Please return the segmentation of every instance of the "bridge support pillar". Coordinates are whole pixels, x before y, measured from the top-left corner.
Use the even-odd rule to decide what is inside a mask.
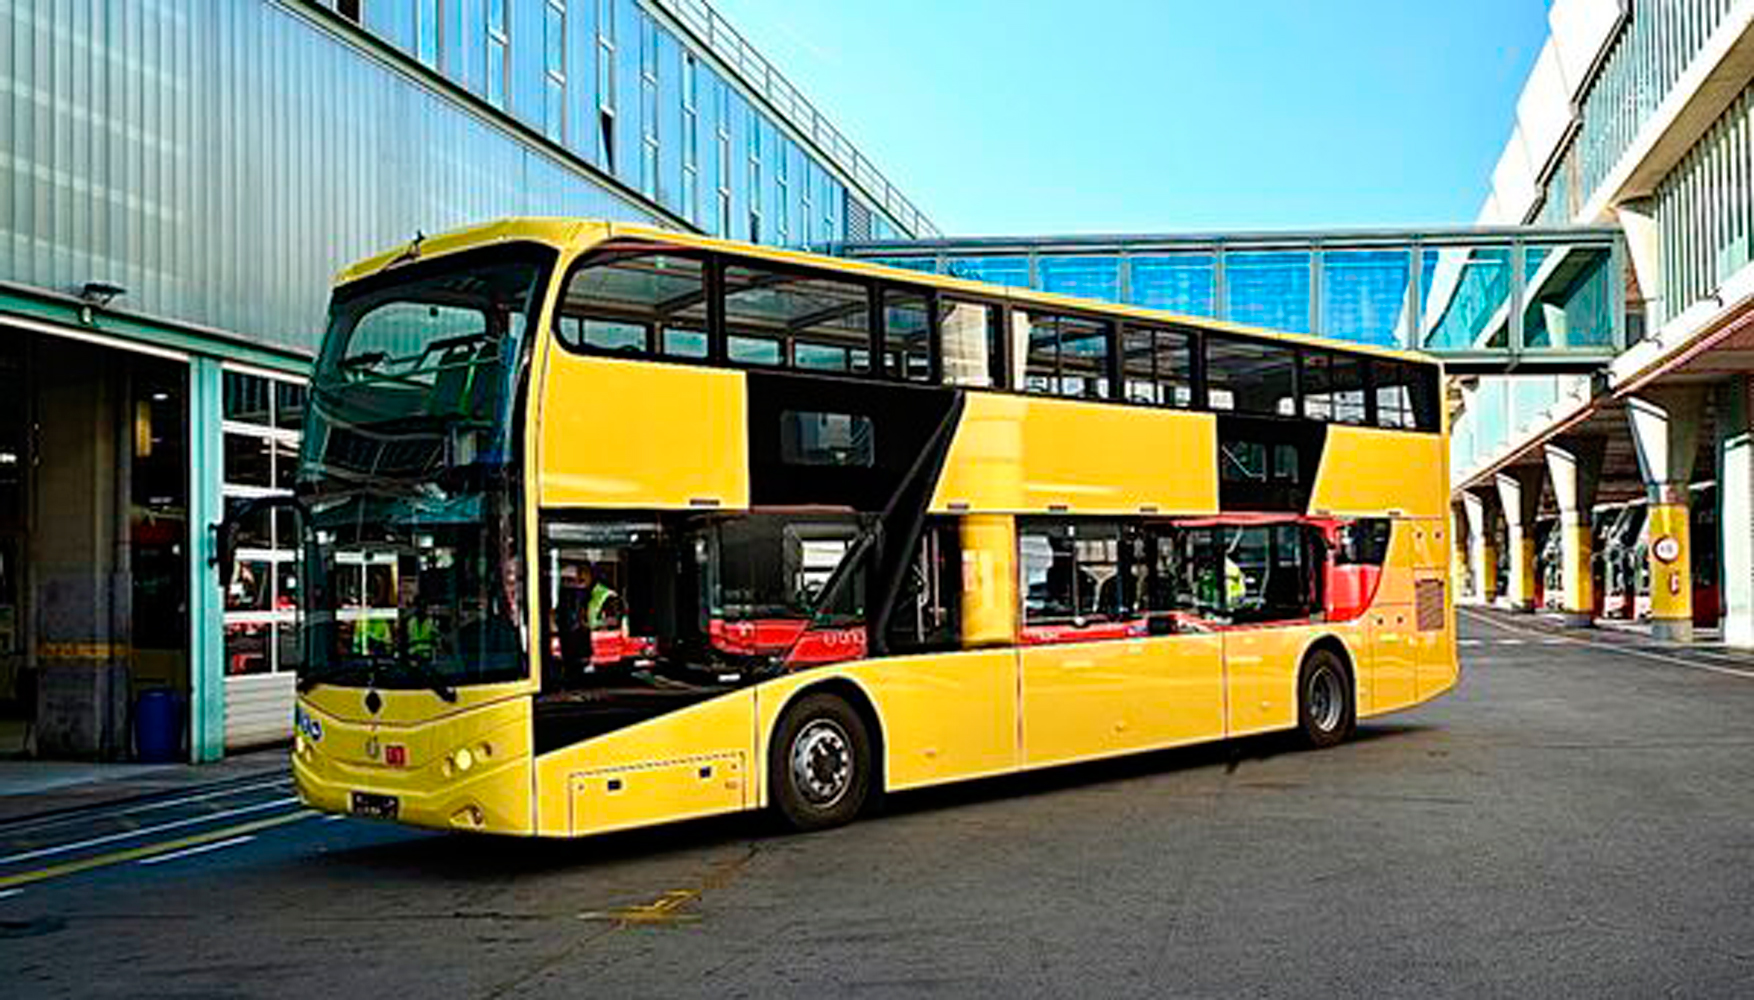
[[[1501,508],[1507,522],[1508,574],[1505,601],[1512,610],[1531,612],[1536,610],[1535,526],[1543,484],[1541,466],[1524,466],[1496,476],[1495,481]]]
[[[1592,566],[1593,542],[1591,511],[1595,501],[1606,444],[1605,438],[1592,437],[1545,445],[1544,455],[1560,514],[1556,530],[1560,532],[1564,622],[1571,627],[1591,627],[1595,616],[1595,586]]]
[[[1469,530],[1469,568],[1472,581],[1472,596],[1477,603],[1491,604],[1497,595],[1497,565],[1498,555],[1495,537],[1495,507],[1490,497],[1471,491],[1462,493]]]
[[[1704,408],[1704,391],[1698,387],[1654,390],[1628,400],[1628,414],[1649,504],[1646,525],[1646,557],[1649,568],[1652,636],[1687,643],[1693,639],[1691,544],[1689,536],[1689,485],[1697,451],[1699,427]]]

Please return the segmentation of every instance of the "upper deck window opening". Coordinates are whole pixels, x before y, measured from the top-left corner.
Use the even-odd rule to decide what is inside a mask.
[[[1186,408],[1192,406],[1192,337],[1188,332],[1160,329],[1128,327],[1122,333],[1122,368],[1125,397],[1128,401],[1163,406]]]
[[[1019,384],[1028,393],[1097,400],[1109,398],[1109,324],[1081,317],[1031,312],[1017,312],[1013,314],[1014,338],[1019,348],[1015,353],[1023,362],[1023,376]]]
[[[730,264],[724,270],[725,303],[724,310],[728,352],[732,363],[783,366],[813,371],[867,375],[871,372],[869,321],[870,291],[862,284],[806,274],[767,269],[750,264]]]
[[[1297,412],[1295,389],[1295,352],[1289,347],[1274,343],[1213,335],[1206,337],[1206,372],[1209,404],[1212,409],[1234,410],[1240,413],[1277,416],[1295,416]]]
[[[1351,424],[1367,423],[1365,359],[1344,353],[1310,350],[1303,353],[1302,388],[1304,415],[1312,419]]]
[[[1372,364],[1378,427],[1434,431],[1439,428],[1438,393],[1436,370],[1433,366],[1400,361],[1377,360]]]
[[[648,254],[589,264],[573,272],[557,309],[556,333],[565,345],[605,351],[641,354],[658,353],[681,358],[704,358],[707,352],[706,297],[702,260],[668,254]]]
[[[916,291],[891,289],[884,292],[884,367],[888,378],[905,381],[932,382],[931,353],[931,331],[929,301],[925,294]]]
[[[938,310],[943,372],[943,380],[946,384],[980,388],[997,387],[1003,375],[1001,365],[999,310],[995,306],[979,303],[941,299]]]

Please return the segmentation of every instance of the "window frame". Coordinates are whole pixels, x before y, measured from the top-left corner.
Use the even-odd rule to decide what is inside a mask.
[[[704,357],[665,354],[655,342],[637,356],[660,361],[739,369],[784,370],[829,377],[1002,392],[1035,397],[1190,412],[1206,412],[1222,416],[1434,434],[1442,431],[1440,368],[1416,358],[1380,357],[1372,353],[1258,336],[1178,322],[1165,322],[996,296],[858,272],[720,250],[613,239],[576,257],[558,286],[562,294],[580,270],[622,258],[661,255],[701,261],[704,280],[708,349]],[[790,337],[780,366],[734,363],[729,356],[725,306],[725,269],[738,266],[807,279],[859,286],[867,293],[867,334],[873,363],[871,372],[835,371],[797,367]],[[1018,316],[1031,323],[1037,317],[1055,320],[1055,389],[1063,373],[1060,320],[1100,326],[1107,353],[1100,378],[1108,396],[1096,398],[1026,390],[1027,342],[1018,344]],[[1212,408],[1212,347],[1230,343],[1286,355],[1290,380],[1291,412]],[[1126,394],[1127,372],[1122,350],[1129,332],[1187,337],[1189,401],[1186,406],[1131,399]],[[988,310],[988,386],[946,383],[941,311],[949,303]],[[1306,370],[1315,356],[1362,366],[1365,418],[1358,423],[1309,415]],[[883,360],[889,345],[888,303],[897,295],[924,302],[930,372],[927,380],[894,377]],[[1405,426],[1383,426],[1376,400],[1382,371],[1394,371],[1411,392],[1411,422]],[[602,351],[561,341],[565,348],[576,353],[630,356],[626,351]],[[1164,378],[1158,368],[1160,349],[1153,344],[1152,379]],[[1421,394],[1436,393],[1424,413],[1421,409]],[[558,310],[551,328],[560,337]]]

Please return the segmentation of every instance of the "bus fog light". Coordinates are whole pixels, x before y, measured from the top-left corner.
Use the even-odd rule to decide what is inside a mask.
[[[484,824],[484,815],[479,806],[469,805],[455,811],[451,818],[452,825],[479,828]]]

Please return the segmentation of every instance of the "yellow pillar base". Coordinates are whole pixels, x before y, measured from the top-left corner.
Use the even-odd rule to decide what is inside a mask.
[[[1595,613],[1595,589],[1592,568],[1592,530],[1577,514],[1564,514],[1558,530],[1562,531],[1561,541],[1563,604],[1567,624],[1585,626],[1593,624]]]
[[[1651,623],[1653,637],[1686,642],[1692,640],[1693,626],[1690,524],[1688,504],[1683,503],[1651,504],[1647,525],[1647,556],[1651,585]]]
[[[1534,538],[1524,533],[1513,544],[1512,559],[1508,581],[1510,602],[1517,611],[1535,612],[1536,578],[1536,551]]]
[[[1478,595],[1485,602],[1490,603],[1496,600],[1498,593],[1497,584],[1498,552],[1495,545],[1486,545],[1482,547],[1478,578],[1476,582]]]

